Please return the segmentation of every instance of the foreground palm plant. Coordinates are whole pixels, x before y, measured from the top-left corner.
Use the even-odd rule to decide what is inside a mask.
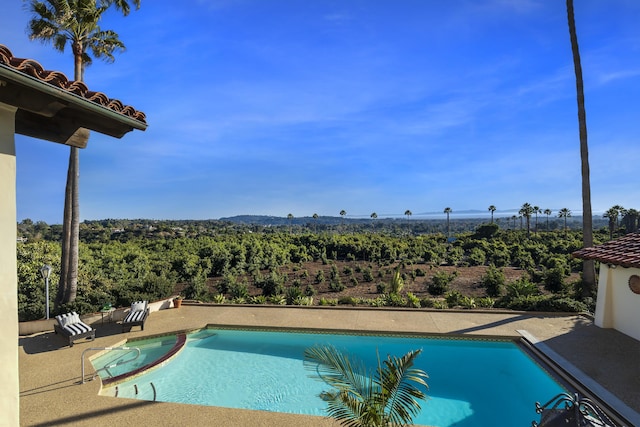
[[[422,370],[413,368],[414,360],[423,350],[411,351],[400,358],[390,355],[381,363],[378,355],[378,366],[373,372],[360,361],[351,359],[334,347],[318,345],[305,350],[305,367],[315,372],[316,376],[334,389],[322,393],[321,397],[328,403],[328,415],[344,425],[353,427],[402,426],[410,424],[421,408],[419,400],[426,400],[427,396],[422,390],[429,388],[425,380],[429,376]]]

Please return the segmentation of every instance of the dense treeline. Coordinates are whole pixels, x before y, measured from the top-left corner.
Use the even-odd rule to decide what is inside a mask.
[[[362,303],[373,305],[435,306],[440,308],[455,306],[499,306],[522,309],[554,309],[552,301],[561,301],[556,309],[583,310],[593,306],[593,299],[579,300],[579,282],[567,283],[569,276],[580,271],[582,263],[569,255],[581,247],[581,233],[574,230],[527,233],[523,230],[501,230],[497,224],[482,224],[472,231],[457,233],[453,239],[442,233],[421,234],[410,228],[402,227],[395,231],[373,232],[366,226],[357,231],[323,231],[286,226],[270,227],[231,224],[225,221],[199,222],[154,222],[132,221],[120,223],[108,220],[104,222],[84,222],[81,233],[78,298],[66,307],[55,307],[56,311],[96,312],[105,302],[127,307],[133,300],[165,298],[178,291],[188,298],[220,302],[311,304]],[[39,270],[45,263],[52,266],[50,295],[55,295],[58,279],[60,248],[55,227],[22,221],[18,226],[20,236],[29,236],[18,247],[19,320],[43,318],[45,302],[43,281]],[[490,266],[479,284],[484,288],[482,297],[475,299],[450,290],[447,286],[456,275],[439,270],[441,266]],[[379,295],[370,300],[317,298],[318,288],[324,286],[337,293],[361,282],[376,283]],[[414,293],[403,292],[401,284],[425,275],[429,271],[430,277],[425,285],[431,297],[418,298]],[[506,280],[502,268],[517,267],[525,273],[525,278],[510,283]],[[596,244],[609,239],[609,229],[603,228],[595,233]],[[326,267],[310,271],[306,267],[312,263]]]

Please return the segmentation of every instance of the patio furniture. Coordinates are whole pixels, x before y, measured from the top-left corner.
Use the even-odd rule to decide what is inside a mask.
[[[134,326],[141,326],[141,330],[144,330],[144,324],[149,314],[148,301],[137,301],[131,304],[131,308],[125,317],[122,322],[123,332],[125,332],[125,328],[129,328],[129,330]]]
[[[57,324],[54,324],[54,330],[57,335],[59,333],[63,336],[68,337],[69,341],[69,346],[72,347],[75,341],[86,338],[90,338],[93,342],[95,338],[95,329],[81,321],[78,314],[76,312],[72,312],[56,316]]]

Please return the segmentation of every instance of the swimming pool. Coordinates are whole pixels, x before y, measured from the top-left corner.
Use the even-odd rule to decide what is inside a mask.
[[[356,355],[371,367],[377,365],[376,350],[383,359],[388,354],[400,356],[411,350],[423,348],[415,367],[428,372],[429,400],[421,403],[422,411],[414,420],[415,424],[449,427],[512,425],[527,425],[540,418],[535,412],[535,401],[544,401],[566,390],[513,341],[432,337],[296,332],[210,328],[189,334],[183,350],[160,368],[134,377],[111,387],[103,387],[102,394],[120,397],[226,407],[325,416],[326,404],[318,395],[329,387],[311,376],[303,365],[303,350],[317,344],[332,344],[340,350]],[[143,348],[143,353],[160,352],[159,347],[172,348],[176,337],[164,337],[147,341],[129,342],[129,346]],[[91,361],[98,368],[104,355]]]

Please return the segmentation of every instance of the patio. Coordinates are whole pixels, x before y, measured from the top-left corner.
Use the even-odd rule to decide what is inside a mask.
[[[640,425],[640,367],[637,362],[640,351],[640,342],[611,329],[602,329],[593,325],[592,319],[581,315],[563,315],[509,312],[446,311],[333,308],[320,307],[310,308],[267,306],[229,306],[185,305],[178,309],[161,310],[151,314],[143,332],[138,329],[122,334],[120,325],[114,323],[96,324],[96,340],[92,342],[78,342],[70,349],[66,340],[51,331],[22,337],[19,341],[20,417],[22,426],[98,425],[129,423],[135,419],[149,425],[166,425],[179,423],[183,425],[212,424],[230,426],[329,426],[337,424],[325,418],[267,412],[131,400],[99,396],[100,380],[80,384],[82,351],[91,347],[113,346],[125,339],[202,327],[208,324],[243,326],[306,328],[336,330],[515,336],[527,335],[540,341],[538,346],[595,392],[602,395],[634,425]],[[543,396],[541,400],[549,399],[554,396]]]

